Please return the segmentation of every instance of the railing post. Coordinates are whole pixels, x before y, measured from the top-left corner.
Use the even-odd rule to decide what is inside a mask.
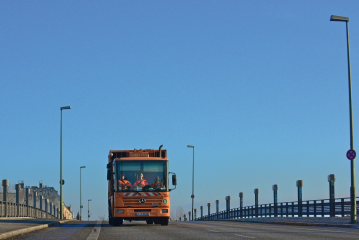
[[[191,221],[191,211],[189,211],[189,221]],[[193,217],[193,216],[192,215],[192,217]]]
[[[330,217],[335,217],[335,192],[334,183],[336,180],[336,178],[334,174],[329,174],[331,175],[328,175],[329,188],[330,204]]]
[[[307,202],[307,217],[309,217],[310,213],[310,206],[309,208],[310,204],[308,200]]]
[[[30,217],[29,214],[29,195],[30,189],[29,188],[25,188],[25,197],[26,201],[25,199],[27,207],[27,212],[26,217]]]
[[[275,184],[272,186],[274,197],[274,217],[277,217],[278,216],[277,211],[277,196],[278,186],[279,185]]]
[[[200,220],[203,220],[203,206],[200,206],[201,216]]]
[[[317,215],[316,210],[316,200],[314,200],[314,205],[313,210],[314,208],[313,212],[314,210],[314,217],[318,216]]]
[[[18,217],[19,217],[20,213],[19,204],[20,206],[19,200],[19,196],[20,186],[19,184],[15,184],[16,198],[15,212],[15,216]]]
[[[298,217],[302,217],[302,194],[303,180],[297,180],[296,184],[298,188]]]
[[[59,212],[59,208],[57,206],[56,210],[56,214],[58,219],[60,219]]]
[[[324,217],[324,200],[321,200],[321,205],[322,213],[322,217]]]
[[[207,203],[208,211],[208,220],[212,220],[210,218],[210,211],[211,203]]]
[[[230,196],[226,196],[225,198],[226,204],[226,209],[227,213],[226,211],[226,217],[224,218],[230,219],[230,202],[231,198]]]
[[[194,211],[194,215],[193,219],[196,220],[197,217],[196,212],[197,214],[197,209],[195,207]]]
[[[7,188],[9,185],[9,181],[5,179],[3,181],[2,179],[3,195],[3,204],[5,204],[4,209],[4,217],[7,217],[8,215],[8,210],[7,195]]]
[[[216,200],[216,211],[217,219],[219,219],[219,200]]]
[[[36,205],[37,191],[36,193],[33,189],[33,204],[35,215],[34,213],[35,216],[33,217],[37,218],[36,209]]]
[[[267,204],[264,204],[264,214],[266,218],[267,216]]]
[[[344,211],[344,198],[342,198],[341,201],[341,214],[343,218],[345,216]]]
[[[46,215],[45,213],[45,218],[48,218],[48,209],[49,199],[45,199],[45,209]]]
[[[258,217],[258,198],[259,190],[257,187],[255,190],[254,188],[255,200],[255,217]]]
[[[286,217],[289,217],[288,209],[289,210],[288,206],[288,202],[286,202]]]
[[[239,193],[240,203],[240,218],[243,218],[243,199],[244,195],[243,192],[241,192]]]
[[[294,207],[294,202],[292,202],[292,216],[293,218],[295,214]]]
[[[43,218],[43,214],[42,211],[43,210],[42,206],[43,208],[42,204],[43,200],[43,196],[41,195],[39,196],[40,206],[40,211],[41,217],[39,218]]]

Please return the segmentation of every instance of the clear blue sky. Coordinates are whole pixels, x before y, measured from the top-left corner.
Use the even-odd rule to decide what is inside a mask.
[[[1,106],[0,131],[1,161],[0,178],[15,183],[23,179],[26,185],[38,185],[39,180],[59,190],[60,140],[60,107],[70,105],[72,109],[63,112],[63,150],[64,202],[74,207],[75,213],[79,210],[79,166],[87,165],[83,172],[83,198],[86,212],[87,199],[92,199],[91,210],[94,219],[107,213],[107,192],[106,165],[109,150],[158,148],[162,143],[168,151],[171,171],[178,175],[178,188],[171,193],[173,211],[180,205],[187,212],[191,209],[192,165],[192,151],[185,146],[195,145],[195,208],[220,200],[221,209],[225,208],[224,199],[229,194],[232,198],[232,207],[238,206],[238,192],[244,192],[244,205],[254,205],[253,189],[260,188],[259,203],[272,203],[272,184],[279,184],[278,201],[296,201],[296,180],[304,180],[303,195],[304,200],[329,198],[327,174],[336,174],[336,197],[348,197],[350,185],[350,163],[344,155],[350,147],[347,56],[345,23],[329,21],[331,14],[349,16],[354,123],[354,137],[359,138],[358,68],[359,58],[359,1],[327,1],[0,1],[0,96]],[[355,183],[359,186],[359,175]]]

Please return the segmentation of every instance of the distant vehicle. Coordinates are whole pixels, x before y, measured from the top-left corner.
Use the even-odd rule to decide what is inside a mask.
[[[170,201],[169,192],[175,189],[177,184],[176,174],[168,172],[168,164],[167,151],[162,149],[162,144],[158,150],[151,149],[141,150],[110,150],[108,158],[107,170],[109,223],[111,225],[118,226],[123,224],[123,220],[144,220],[149,224],[154,224],[168,225],[170,214]],[[169,174],[172,174],[172,181],[173,189],[169,189]]]

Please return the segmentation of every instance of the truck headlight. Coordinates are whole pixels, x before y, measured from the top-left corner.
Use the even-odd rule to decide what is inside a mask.
[[[117,213],[121,214],[125,211],[122,210],[117,210]]]
[[[162,209],[162,213],[168,213],[168,209]]]

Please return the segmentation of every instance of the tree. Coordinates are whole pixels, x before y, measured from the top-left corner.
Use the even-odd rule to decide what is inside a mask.
[[[184,213],[184,211],[182,207],[180,206],[178,207],[177,207],[176,211],[176,215],[175,216],[178,221],[180,217],[183,217]]]
[[[101,221],[107,221],[108,219],[107,217],[106,219],[106,214],[102,215],[104,216],[98,216]]]

